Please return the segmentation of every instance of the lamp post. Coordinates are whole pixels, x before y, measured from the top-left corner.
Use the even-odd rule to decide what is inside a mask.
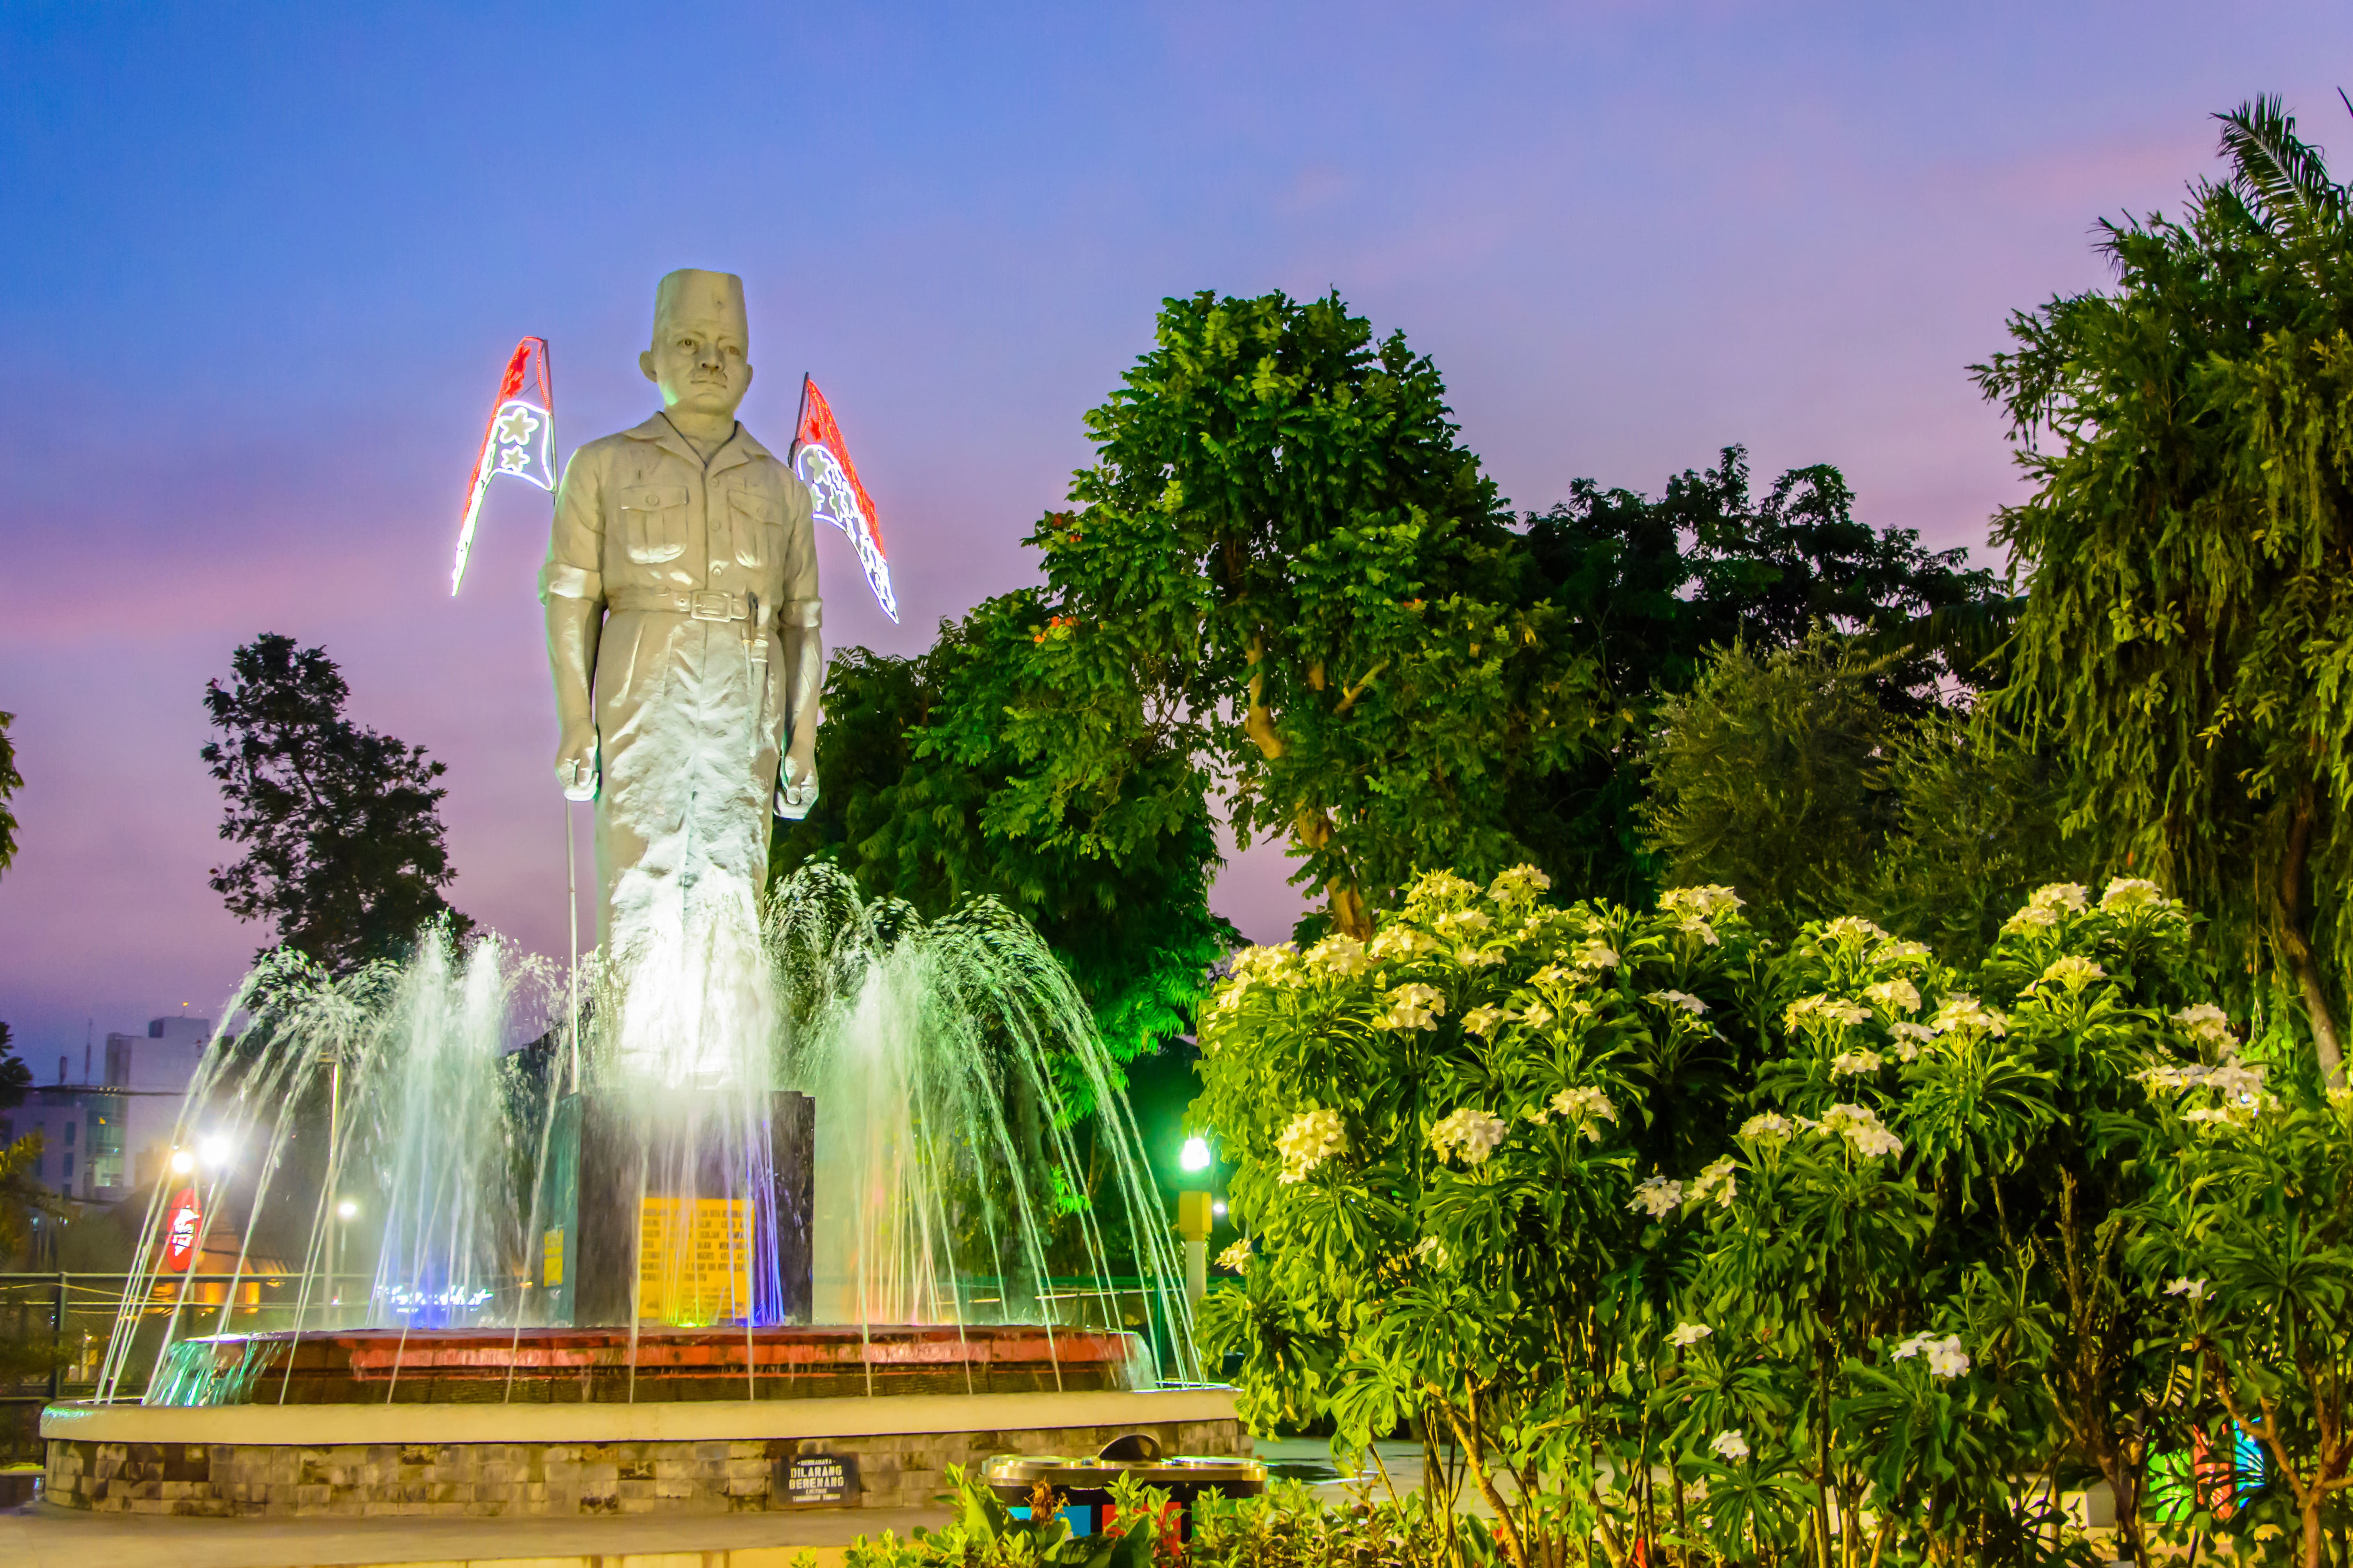
[[[1186,1243],[1187,1290],[1189,1302],[1198,1310],[1206,1296],[1208,1277],[1208,1243],[1214,1222],[1213,1197],[1208,1190],[1187,1190],[1178,1193],[1177,1229]],[[1179,1156],[1180,1168],[1188,1175],[1198,1176],[1208,1170],[1213,1162],[1207,1140],[1197,1136],[1187,1139]]]

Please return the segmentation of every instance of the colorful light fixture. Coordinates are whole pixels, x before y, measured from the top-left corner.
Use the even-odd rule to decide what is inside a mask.
[[[508,362],[470,481],[468,498],[453,570],[451,592],[454,596],[463,580],[482,500],[492,479],[503,474],[515,476],[552,493],[556,484],[548,343],[536,336],[522,339]]]
[[[812,492],[815,518],[842,530],[849,537],[879,605],[895,624],[899,617],[874,504],[860,480],[828,404],[811,378],[804,375],[800,415],[793,449],[792,468]]]

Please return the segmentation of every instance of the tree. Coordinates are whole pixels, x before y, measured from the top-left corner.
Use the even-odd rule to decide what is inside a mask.
[[[9,801],[24,782],[16,764],[15,747],[7,730],[16,717],[13,713],[0,712],[0,872],[5,872],[12,863],[16,847],[18,823],[9,805]]]
[[[1229,787],[1236,837],[1283,834],[1336,930],[1369,936],[1373,904],[1426,864],[1493,871],[1525,857],[1507,815],[1515,779],[1554,769],[1595,741],[1608,717],[1592,704],[1590,661],[1567,648],[1558,611],[1526,600],[1524,557],[1475,457],[1457,443],[1438,371],[1398,333],[1381,341],[1338,300],[1234,299],[1206,293],[1163,301],[1155,343],[1087,420],[1096,460],[1073,479],[1071,511],[1049,514],[1029,540],[1044,553],[1049,606],[1077,687],[1135,689],[1176,752],[1202,758]],[[1051,799],[1098,772],[1093,739],[1082,733],[1042,763],[1028,794]]]
[[[2009,323],[2015,347],[1973,370],[1983,393],[2006,409],[2034,496],[2000,514],[1995,530],[2029,591],[1999,706],[2032,737],[2048,736],[2073,766],[2065,826],[2086,836],[2105,860],[2159,879],[2207,910],[2232,966],[2293,996],[2309,1029],[2312,1059],[2331,1085],[2345,1082],[2338,1031],[2353,938],[2344,891],[2353,869],[2353,771],[2344,740],[2353,710],[2353,201],[2274,98],[2221,115],[2227,178],[2194,184],[2184,222],[2152,216],[2102,224],[2100,246],[2118,272],[2115,289],[2055,299]]]
[[[432,784],[445,770],[418,748],[358,726],[343,715],[348,686],[322,648],[299,650],[287,636],[268,633],[235,651],[233,685],[208,681],[204,702],[220,738],[201,751],[227,803],[219,837],[247,847],[243,858],[213,871],[210,884],[240,920],[272,920],[279,940],[340,975],[371,960],[405,954],[426,922],[447,917],[460,938],[472,923],[450,909],[439,890],[453,879],[437,806],[446,792]]]
[[[1207,891],[1219,858],[1201,769],[1151,718],[1132,682],[1098,683],[1092,660],[1071,658],[1071,636],[1033,591],[988,600],[960,623],[944,623],[935,647],[916,659],[889,659],[855,647],[838,653],[828,670],[818,764],[828,787],[807,820],[777,835],[771,863],[779,876],[814,856],[837,860],[869,897],[901,897],[929,919],[972,897],[994,897],[1029,921],[1072,974],[1114,1057],[1128,1060],[1189,1027],[1210,968],[1238,939],[1208,907]],[[1050,759],[1082,751],[1089,771],[1050,767]]]
[[[1525,517],[1525,547],[1534,565],[1532,592],[1567,612],[1571,643],[1596,661],[1603,707],[1623,722],[1614,744],[1588,749],[1548,774],[1523,779],[1509,815],[1535,857],[1570,889],[1641,904],[1653,894],[1664,871],[1641,821],[1651,760],[1641,741],[1655,730],[1659,705],[1690,692],[1714,651],[1738,644],[1759,657],[1800,644],[1818,625],[1862,638],[1878,658],[1861,673],[1873,700],[1900,717],[1926,715],[1979,684],[2011,606],[1991,572],[1968,567],[1965,551],[1927,552],[1911,530],[1876,529],[1853,518],[1852,491],[1836,468],[1820,464],[1783,473],[1761,500],[1752,497],[1746,450],[1726,447],[1716,468],[1672,476],[1659,500],[1578,479],[1567,501]]]

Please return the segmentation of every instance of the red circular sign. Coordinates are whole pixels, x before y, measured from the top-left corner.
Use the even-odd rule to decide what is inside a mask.
[[[190,1187],[174,1196],[167,1210],[164,1230],[164,1268],[184,1272],[192,1266],[201,1250],[202,1217],[195,1191]]]

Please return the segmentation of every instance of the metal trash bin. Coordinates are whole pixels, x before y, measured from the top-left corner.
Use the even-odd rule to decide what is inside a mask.
[[[1174,1542],[1190,1540],[1192,1505],[1202,1494],[1214,1489],[1230,1500],[1261,1495],[1268,1474],[1263,1463],[1244,1458],[1161,1456],[1157,1442],[1147,1435],[1135,1434],[1115,1439],[1092,1458],[1048,1456],[998,1456],[985,1466],[985,1482],[995,1495],[1024,1516],[1036,1489],[1042,1484],[1062,1496],[1062,1510],[1078,1536],[1096,1534],[1117,1518],[1110,1487],[1123,1475],[1168,1493],[1174,1520],[1164,1521],[1165,1540]]]

